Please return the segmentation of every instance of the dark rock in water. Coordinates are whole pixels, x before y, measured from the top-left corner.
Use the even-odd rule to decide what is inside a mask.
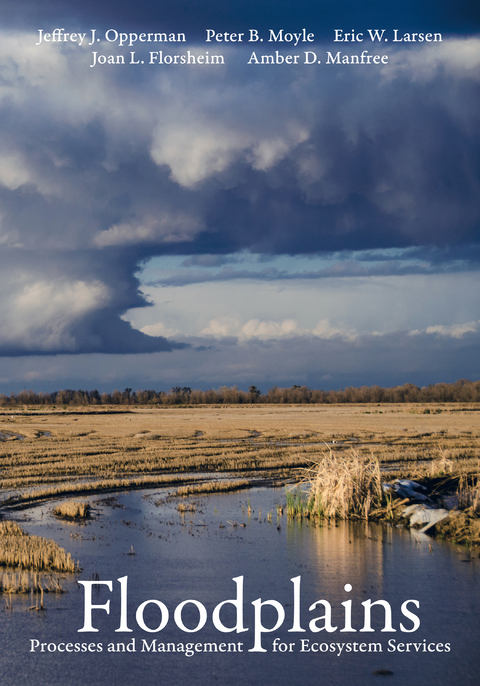
[[[387,676],[393,675],[393,672],[389,670],[384,669],[380,669],[373,672],[374,675]]]

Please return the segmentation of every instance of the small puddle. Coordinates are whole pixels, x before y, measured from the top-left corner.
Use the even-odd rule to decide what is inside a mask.
[[[25,440],[25,436],[21,434],[13,432],[7,431],[2,431],[4,432],[0,432],[0,441],[24,440]]]

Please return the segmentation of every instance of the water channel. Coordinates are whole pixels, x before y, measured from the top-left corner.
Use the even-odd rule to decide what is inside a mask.
[[[469,685],[479,684],[480,566],[478,552],[392,527],[361,523],[315,526],[277,514],[276,505],[286,502],[283,489],[259,489],[184,500],[195,505],[197,510],[180,514],[177,510],[178,499],[169,499],[167,489],[116,493],[115,498],[90,497],[95,517],[85,525],[62,522],[50,514],[55,502],[26,510],[22,526],[30,533],[52,538],[81,561],[82,572],[61,581],[68,593],[47,596],[44,612],[28,612],[29,599],[16,596],[11,609],[0,612],[0,682],[17,686],[64,686],[129,685],[133,682],[171,685],[294,686],[300,685],[359,686],[382,683],[415,686]],[[89,585],[92,589],[91,605],[104,605],[110,600],[110,613],[98,608],[84,611]],[[372,606],[370,628],[365,607],[381,599],[385,603]],[[235,602],[225,603],[214,622],[213,609],[226,599]],[[78,581],[111,581],[111,590],[106,584],[79,584]],[[245,632],[220,631],[236,626]],[[89,624],[97,631],[78,631]],[[151,600],[142,611],[136,611],[145,601]]]

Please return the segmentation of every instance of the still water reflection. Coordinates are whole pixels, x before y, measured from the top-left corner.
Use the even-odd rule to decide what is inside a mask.
[[[24,526],[29,532],[53,538],[81,561],[82,570],[76,580],[111,580],[111,591],[105,585],[93,587],[92,605],[105,605],[110,599],[110,615],[100,609],[92,610],[92,626],[97,632],[78,632],[85,624],[84,587],[73,580],[62,581],[69,593],[47,598],[46,612],[27,612],[28,600],[14,599],[14,610],[1,612],[0,683],[16,685],[129,685],[132,680],[149,683],[209,686],[215,684],[282,686],[320,684],[337,686],[377,684],[388,676],[389,683],[430,686],[478,684],[480,622],[479,553],[397,529],[354,523],[316,527],[277,515],[276,504],[284,501],[284,491],[259,489],[193,500],[197,510],[181,515],[165,491],[123,493],[108,503],[92,496],[96,518],[85,526],[56,521],[45,506],[32,509]],[[243,577],[243,603],[226,603],[214,627],[211,611],[224,600],[237,600],[238,577]],[[313,632],[310,621],[328,613],[331,607],[330,631]],[[364,604],[367,600],[387,602],[372,608],[372,631],[365,631]],[[219,620],[226,629],[236,625],[249,631],[228,633],[219,631]],[[152,652],[161,644],[172,643],[176,652]],[[198,632],[188,632],[202,621],[202,607],[207,611],[206,623]],[[137,617],[137,608],[151,598],[163,604],[152,603]],[[187,603],[175,621],[175,608],[188,599],[197,603]],[[385,624],[386,603],[391,610],[391,627]],[[275,631],[259,634],[260,620],[266,629],[279,625]],[[75,652],[75,644],[86,644],[86,652]],[[145,630],[157,628],[163,619],[166,626],[157,633]],[[108,652],[109,643],[118,648],[126,652]],[[402,613],[402,603],[417,600],[420,607],[411,602]],[[58,652],[71,642],[73,652]],[[267,652],[251,652],[256,644]],[[257,641],[255,637],[255,608],[257,612]],[[317,627],[325,626],[325,619],[317,621]],[[309,610],[319,599],[324,602]]]

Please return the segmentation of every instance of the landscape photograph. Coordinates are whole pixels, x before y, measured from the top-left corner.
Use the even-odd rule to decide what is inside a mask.
[[[480,15],[469,3],[394,3],[234,1],[103,3],[0,1],[0,535],[0,682],[14,686],[122,686],[137,680],[172,685],[324,685],[473,686],[478,683],[480,612],[480,102]]]

